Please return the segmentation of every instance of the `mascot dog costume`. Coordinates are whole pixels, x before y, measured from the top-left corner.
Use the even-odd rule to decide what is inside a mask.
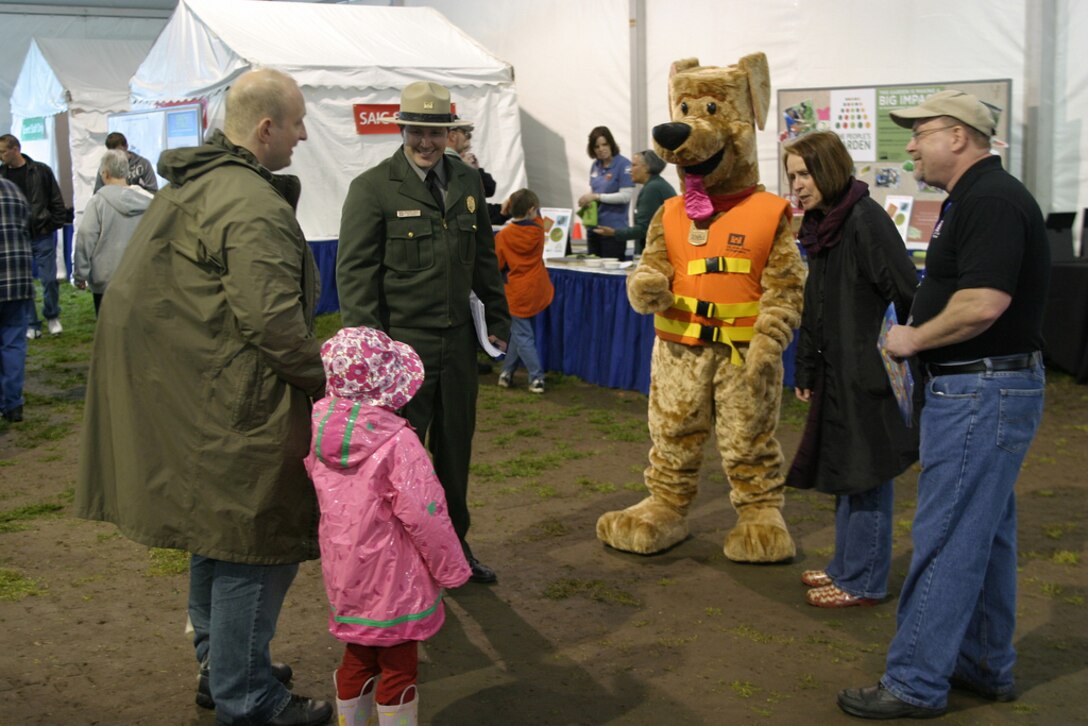
[[[656,153],[680,169],[684,195],[667,200],[650,225],[645,251],[627,286],[629,301],[637,313],[654,313],[657,338],[653,350],[648,419],[652,445],[644,480],[650,496],[625,510],[604,513],[597,522],[597,538],[615,548],[646,555],[662,551],[688,537],[687,512],[696,494],[703,449],[713,425],[738,522],[725,538],[724,555],[736,562],[781,562],[794,557],[795,546],[781,514],[784,498],[783,456],[775,434],[783,385],[782,354],[800,320],[805,272],[791,229],[788,202],[765,191],[759,183],[755,130],[764,126],[771,96],[766,55],[755,52],[729,67],[703,67],[693,58],[674,63],[670,75],[671,122],[653,128]]]

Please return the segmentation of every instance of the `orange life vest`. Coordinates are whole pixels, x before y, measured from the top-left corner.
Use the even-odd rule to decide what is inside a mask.
[[[688,240],[692,224],[685,211],[683,196],[673,197],[664,203],[663,221],[668,258],[674,269],[672,288],[675,298],[672,307],[654,316],[656,334],[662,339],[689,345],[705,345],[711,341],[727,344],[732,350],[731,363],[740,366],[741,360],[735,344],[750,341],[762,294],[761,277],[773,245],[780,220],[789,213],[787,200],[766,192],[756,192],[717,218],[709,227],[705,244],[695,245]]]

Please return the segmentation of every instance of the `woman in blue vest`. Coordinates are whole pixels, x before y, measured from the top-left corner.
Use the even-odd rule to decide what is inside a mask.
[[[592,202],[597,202],[597,224],[613,228],[628,226],[628,211],[635,185],[631,175],[631,162],[619,153],[619,148],[607,126],[599,126],[590,131],[587,149],[588,156],[594,160],[590,171],[590,192],[582,195],[577,202],[580,209]],[[594,228],[589,227],[587,243],[589,254],[607,258],[625,259],[626,240],[598,235]]]

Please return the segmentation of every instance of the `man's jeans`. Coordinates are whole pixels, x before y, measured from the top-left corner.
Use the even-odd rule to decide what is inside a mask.
[[[1014,486],[1026,452],[1037,430],[1043,409],[1045,375],[1037,355],[1034,367],[1016,371],[941,375],[928,380],[921,420],[921,473],[912,535],[914,548],[911,564],[900,598],[896,635],[889,649],[883,685],[899,699],[918,706],[938,708],[946,706],[949,677],[954,674],[994,693],[1012,691],[1015,654],[1012,644],[1016,602],[1016,507]]]
[[[836,586],[851,595],[864,598],[881,599],[886,597],[892,550],[892,520],[894,485],[891,479],[859,494],[837,496],[835,524],[835,551],[831,562],[825,570]]]
[[[0,412],[6,412],[24,405],[23,391],[27,348],[26,330],[28,305],[26,300],[0,301]]]
[[[272,674],[269,644],[274,635],[278,618],[286,593],[298,570],[298,564],[265,566],[241,564],[192,555],[190,570],[189,614],[194,630],[194,642],[198,663],[210,659],[209,685],[216,707],[216,722],[226,724],[261,724],[275,717],[288,703],[291,694]]]
[[[50,233],[32,241],[33,258],[37,276],[43,287],[43,296],[42,315],[47,320],[59,318],[61,312],[59,304],[59,284],[57,279],[56,244],[56,233]],[[32,299],[30,305],[28,326],[40,330],[41,324]]]
[[[516,371],[519,361],[525,366],[528,372],[530,382],[537,380],[543,380],[544,374],[536,347],[535,342],[532,318],[522,318],[511,315],[511,333],[509,346],[502,367],[503,372],[512,374]]]

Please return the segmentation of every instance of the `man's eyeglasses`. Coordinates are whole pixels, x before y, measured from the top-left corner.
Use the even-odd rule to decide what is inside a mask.
[[[457,131],[463,134],[466,140],[468,140],[472,138],[472,133],[469,131],[462,129],[455,129],[455,131]]]
[[[916,141],[923,137],[933,133],[953,128],[961,124],[952,124],[946,126],[927,129],[919,131],[913,131],[911,134],[911,138]]]

